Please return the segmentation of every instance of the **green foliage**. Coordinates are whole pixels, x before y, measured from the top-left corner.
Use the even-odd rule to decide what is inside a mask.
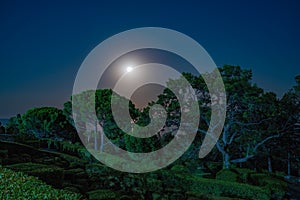
[[[7,125],[7,131],[14,133],[20,133],[18,141],[25,141],[29,139],[26,137],[32,138],[31,136],[38,138],[56,138],[64,139],[73,140],[76,134],[76,132],[72,125],[68,122],[63,114],[62,110],[56,108],[50,107],[43,107],[41,108],[35,108],[28,110],[25,114],[21,116],[19,115],[10,119]]]
[[[85,167],[85,168],[87,172],[91,177],[96,175],[97,174],[103,178],[105,178],[105,175],[109,175],[112,171],[112,169],[104,165],[100,164],[92,163],[94,164],[87,164]]]
[[[70,163],[70,166],[68,167],[73,168],[77,167],[84,168],[84,166],[89,162],[83,159],[78,158],[78,157],[65,154],[59,154],[61,158],[65,160]]]
[[[153,136],[148,138],[139,138],[131,136],[126,134],[124,137],[126,150],[130,152],[134,152],[138,153],[145,152],[151,152],[156,150],[159,149],[160,145],[158,139],[156,135]],[[136,134],[141,134],[142,132],[143,131],[136,130],[134,131],[138,133]]]
[[[34,135],[25,133],[23,132],[18,133],[15,137],[15,141],[21,143],[27,144],[27,141],[32,141],[37,139]]]
[[[239,179],[238,181],[242,183],[249,183],[249,179],[251,174],[255,173],[256,172],[250,169],[244,168],[235,168],[235,171],[239,173]]]
[[[6,129],[5,128],[0,121],[0,134],[5,134],[6,133]]]
[[[38,177],[42,180],[48,184],[52,185],[56,187],[61,187],[64,175],[63,170],[64,169],[54,166],[41,164],[31,163],[18,163],[20,164],[7,165],[6,167],[10,169],[12,169],[16,171],[20,171],[25,173],[29,175]]]
[[[186,196],[188,196],[188,200],[200,200],[198,199],[207,200],[240,200],[240,198],[235,198],[227,197],[221,196],[223,197],[208,194],[204,194],[195,192],[188,191],[187,193],[186,191]]]
[[[170,169],[176,173],[188,173],[189,172],[186,166],[180,165],[175,165]]]
[[[275,176],[283,178],[285,175],[286,177],[286,173],[281,171],[276,171],[274,172]]]
[[[207,161],[209,162],[205,162],[204,165],[208,170],[208,171],[214,175],[222,169],[222,163],[218,162],[213,162]]]
[[[44,138],[39,140],[41,146],[45,148],[58,150],[60,152],[64,153],[62,157],[66,157],[66,154],[79,157],[80,159],[80,163],[84,160],[88,162],[90,162],[95,161],[95,160],[88,150],[81,144],[77,142],[74,144],[69,141],[59,141],[46,138],[47,139]],[[74,159],[78,160],[78,158],[71,157]]]
[[[219,171],[216,175],[216,179],[221,180],[235,182],[246,183],[246,184],[250,182],[250,176],[255,173],[254,171],[249,169],[243,168],[235,168],[233,169],[224,169]]]
[[[263,189],[258,187],[252,186],[245,184],[216,180],[206,179],[198,177],[182,177],[182,181],[180,184],[184,185],[188,185],[189,189],[189,191],[193,191],[199,193],[205,194],[209,194],[217,196],[234,197],[246,199],[255,199],[266,200],[270,199],[270,193],[267,189]]]
[[[23,143],[32,147],[34,147],[38,149],[41,147],[40,140],[38,140],[34,138],[35,139],[28,140],[24,139],[20,140],[24,142]]]
[[[217,180],[213,179],[209,179],[198,177],[192,176],[188,174],[180,174],[172,172],[165,170],[161,170],[160,173],[162,177],[163,183],[166,187],[170,187],[170,185],[177,190],[181,194],[185,192],[191,192],[195,194],[208,195],[223,197],[229,197],[245,199],[266,199],[264,200],[270,199],[270,190],[267,188],[262,188],[245,184],[227,181]]]
[[[95,161],[95,159],[87,149],[80,145],[77,145],[82,147],[78,147],[77,152],[78,156],[84,160],[85,160],[91,163],[93,161]]]
[[[156,192],[164,193],[162,192],[163,190],[163,181],[161,180],[156,179],[158,178],[154,178],[148,177],[150,178],[146,178],[145,189],[149,191]]]
[[[250,177],[250,181],[255,185],[268,189],[271,193],[273,199],[283,199],[283,198],[287,191],[287,187],[288,187],[287,183],[279,178],[273,176],[268,174],[258,173],[254,174],[251,174]]]
[[[10,170],[5,169],[0,166],[0,199],[6,200],[15,199],[22,199],[26,200],[37,199],[51,199],[56,200],[54,199],[61,200],[61,199],[68,200],[77,200],[84,198],[79,194],[72,193],[64,190],[60,190],[54,189],[50,186],[46,184],[34,177],[26,175],[20,172],[14,172]]]
[[[10,118],[7,124],[6,125],[6,132],[9,134],[15,134],[20,133],[21,126],[22,122],[22,119],[20,114],[17,115],[17,116]]]
[[[104,189],[98,189],[100,190],[96,190],[88,192],[89,199],[92,200],[108,200],[112,199],[110,200],[116,199],[117,195],[116,193],[110,190]]]
[[[82,145],[76,144],[72,144],[71,142],[67,141],[61,141],[59,145],[60,147],[61,152],[63,152],[71,154],[76,154],[81,147],[82,149]]]
[[[233,182],[237,182],[238,180],[239,175],[235,170],[231,169],[224,169],[220,171],[216,174],[216,178],[217,180],[221,180]]]
[[[107,188],[105,189],[116,187],[116,185],[120,184],[119,175],[119,173],[104,165],[98,164],[87,164],[85,170],[88,175],[92,189],[100,189]]]
[[[29,155],[30,159],[52,164],[58,158],[60,166],[68,167],[67,171],[57,167],[43,164],[25,163],[6,166],[12,169],[22,171],[39,177],[46,182],[57,186],[61,186],[61,179],[66,175],[76,179],[74,174],[88,175],[89,195],[90,199],[113,199],[118,198],[118,194],[110,190],[120,191],[125,194],[124,199],[129,196],[148,199],[148,192],[156,195],[149,195],[158,199],[182,199],[186,198],[207,199],[219,199],[227,197],[246,199],[282,199],[286,192],[287,186],[286,182],[274,176],[263,174],[258,174],[248,169],[229,169],[221,170],[222,166],[220,161],[223,156],[217,155],[217,148],[210,154],[199,173],[209,171],[216,180],[191,176],[188,172],[195,172],[200,163],[191,162],[191,158],[198,158],[197,149],[201,144],[203,137],[198,137],[197,142],[187,152],[178,163],[166,170],[145,174],[128,174],[118,172],[102,164],[98,164],[90,153],[80,144],[60,140],[65,139],[75,141],[71,102],[66,102],[63,111],[50,107],[32,109],[22,116],[12,117],[6,127],[9,133],[18,133],[17,140],[37,148],[42,147],[57,150],[62,153],[55,153],[55,158],[45,159],[41,158],[35,159]],[[291,152],[292,164],[298,167],[294,159],[298,156],[297,147],[300,138],[294,133],[293,123],[299,122],[299,77],[295,78],[298,84],[279,101],[275,94],[270,92],[266,93],[260,88],[251,83],[252,75],[251,70],[244,70],[238,66],[226,66],[220,68],[228,96],[227,115],[224,131],[226,135],[219,142],[222,154],[228,154],[231,161],[235,159],[248,156],[265,166],[265,150],[274,149],[281,152]],[[85,128],[85,120],[93,120],[101,125],[107,137],[115,144],[122,148],[132,152],[149,152],[155,150],[168,143],[173,137],[169,128],[178,126],[180,122],[180,107],[177,97],[167,88],[156,103],[165,107],[168,112],[166,125],[160,137],[155,136],[151,138],[143,139],[130,136],[119,129],[112,116],[111,110],[112,90],[106,90],[88,91],[73,97],[82,102],[86,102],[77,115],[82,119],[79,124],[79,129]],[[206,120],[209,122],[211,112],[210,107],[211,100],[207,92],[207,87],[203,79],[184,72],[184,76],[188,79],[200,97],[199,104],[192,105],[202,107],[200,127],[207,128]],[[150,106],[139,112],[129,100],[129,110],[133,121],[140,126],[146,126],[150,121],[149,112]],[[16,155],[23,151],[33,155],[35,151],[28,147],[11,145],[9,148],[1,147],[0,156],[2,160],[6,161],[9,154],[15,154],[16,160],[24,162]],[[126,165],[129,161],[109,154],[102,153],[98,155],[113,165]],[[99,150],[100,140],[94,140],[94,136],[100,138],[95,132],[85,132],[83,136],[95,150]],[[279,132],[289,136],[281,137],[276,141],[267,140],[256,147],[262,140]],[[273,167],[280,166],[282,171],[282,159],[285,154],[280,154],[280,162],[274,161]],[[114,102],[128,101],[122,97],[116,95],[112,97]],[[177,88],[181,87],[176,80],[171,80],[167,83]],[[243,166],[253,167],[252,160],[246,159],[240,162],[247,162]],[[73,185],[66,185],[69,190],[82,190]],[[118,111],[121,113],[128,109],[127,106],[122,105]],[[96,111],[97,119],[92,118],[89,112]],[[87,179],[80,177],[81,183],[87,184]],[[94,108],[89,100],[96,100]],[[151,164],[156,165],[159,160],[154,160]],[[138,127],[133,133],[140,133]],[[37,136],[41,140],[36,140]]]

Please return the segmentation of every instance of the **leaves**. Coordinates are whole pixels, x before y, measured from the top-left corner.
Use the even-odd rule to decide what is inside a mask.
[[[36,178],[37,177],[28,176],[20,172],[14,172],[10,170],[0,167],[0,199],[6,200],[13,199],[25,199],[23,200],[30,199],[51,199],[78,200],[84,198],[79,194],[72,193],[67,191],[54,189],[51,186],[47,185]]]

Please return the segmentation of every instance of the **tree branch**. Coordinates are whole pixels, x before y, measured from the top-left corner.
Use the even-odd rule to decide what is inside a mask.
[[[223,149],[218,141],[216,144],[218,150],[224,155],[226,153],[224,149],[224,147]]]
[[[258,148],[266,142],[271,139],[280,137],[282,134],[281,133],[276,135],[272,135],[268,137],[267,137],[263,140],[254,146],[256,147],[253,148],[253,152],[256,152]]]
[[[233,123],[243,126],[248,126],[255,125],[259,125],[264,122],[273,119],[271,117],[270,118],[262,119],[261,121],[255,122],[244,123],[242,122],[236,121]]]
[[[239,132],[237,131],[235,131],[232,135],[228,143],[229,144],[231,144],[236,136]]]
[[[249,159],[254,157],[254,155],[248,155],[242,158],[235,159],[230,161],[232,163],[238,163],[245,162]]]

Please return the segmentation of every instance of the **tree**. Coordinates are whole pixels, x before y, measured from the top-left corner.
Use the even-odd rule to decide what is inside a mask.
[[[281,141],[280,146],[278,146],[280,158],[285,162],[281,164],[288,166],[286,171],[288,176],[291,176],[292,172],[293,164],[294,162],[295,167],[299,168],[300,166],[296,166],[300,164],[299,156],[300,158],[299,149],[300,143],[300,76],[295,77],[296,82],[296,86],[295,86],[290,90],[286,93],[285,93],[280,102],[281,104],[281,110],[282,110],[281,114],[282,118],[289,119],[288,122],[289,129]]]
[[[250,70],[243,70],[239,67],[229,66],[224,66],[220,71],[225,84],[228,102],[227,103],[227,115],[221,138],[217,141],[217,149],[223,154],[223,164],[224,168],[229,168],[231,163],[238,163],[245,162],[257,155],[259,149],[273,139],[281,137],[289,127],[288,127],[286,122],[278,123],[280,119],[277,114],[278,112],[278,102],[275,93],[264,93],[262,89],[251,83],[252,74]]]
[[[5,134],[6,132],[5,128],[0,121],[0,134]]]
[[[76,133],[75,129],[68,122],[63,114],[61,110],[51,107],[43,107],[41,108],[36,108],[28,110],[21,118],[21,122],[18,126],[20,133],[25,134],[30,134],[38,138],[46,138],[63,139],[74,140]]]
[[[104,146],[111,142],[105,139],[104,134],[105,134],[116,143],[124,146],[124,139],[120,138],[123,133],[118,127],[114,120],[111,109],[111,102],[117,102],[118,112],[124,112],[129,109],[132,118],[136,121],[138,113],[131,101],[129,101],[129,108],[125,104],[119,103],[122,101],[128,101],[128,100],[116,94],[114,96],[112,90],[108,89],[101,89],[103,90],[89,91],[85,91],[79,94],[73,96],[72,95],[73,106],[71,102],[66,102],[64,105],[64,113],[67,117],[68,121],[74,125],[74,117],[76,117],[76,127],[84,142],[95,150],[100,150],[102,153]],[[75,116],[73,117],[72,108],[76,108]],[[76,101],[73,101],[75,99],[76,97]]]
[[[81,139],[85,139],[84,143],[90,144],[92,138],[94,138],[94,149],[97,150],[98,148],[98,126],[96,117],[93,116],[93,112],[95,111],[95,107],[93,107],[93,103],[95,103],[95,91],[89,90],[90,91],[85,91],[79,94],[77,94],[71,97],[72,102],[76,102],[77,103],[66,102],[64,105],[64,109],[63,113],[67,116],[68,121],[73,124],[74,127],[75,123],[75,119],[76,121],[76,128]],[[76,110],[75,117],[73,114],[73,110],[74,106]]]
[[[226,119],[221,136],[217,142],[216,147],[221,154],[224,168],[229,168],[231,163],[243,163],[256,156],[263,146],[274,139],[282,136],[288,128],[282,122],[279,127],[275,124],[280,120],[276,114],[278,110],[278,101],[276,95],[273,93],[265,93],[262,89],[251,83],[252,75],[251,70],[243,70],[238,66],[232,66],[226,65],[219,69],[226,89],[227,103],[226,107],[227,113]],[[207,129],[210,123],[211,110],[211,106],[213,103],[218,101],[218,95],[211,97],[202,76],[196,77],[191,74],[184,73],[184,75],[192,85],[198,98],[201,111],[201,120],[199,128],[200,133],[209,137],[214,137],[207,134]],[[212,76],[213,79],[213,74],[206,74],[206,76]]]
[[[17,114],[17,116],[11,117],[8,121],[6,125],[6,133],[11,134],[16,134],[20,133],[21,126],[22,122],[22,119],[20,114]]]

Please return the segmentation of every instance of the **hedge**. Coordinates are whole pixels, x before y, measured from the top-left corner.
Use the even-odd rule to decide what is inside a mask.
[[[73,193],[68,191],[55,189],[39,180],[35,177],[25,175],[21,172],[15,172],[11,170],[0,167],[0,199],[7,200],[14,199],[33,200],[38,199],[69,200],[79,200],[84,198],[79,194]]]
[[[197,193],[202,194],[208,194],[216,196],[233,197],[241,198],[246,199],[252,199],[269,200],[271,196],[270,190],[266,188],[262,188],[255,186],[253,186],[246,184],[231,182],[219,180],[209,179],[199,177],[195,177],[186,175],[182,175],[176,174],[171,178],[175,181],[172,188],[183,188],[183,190]],[[171,179],[169,177],[165,177],[165,179]]]
[[[260,173],[255,173],[257,174],[251,174],[250,177],[250,181],[254,184],[263,188],[268,189],[271,193],[272,200],[273,199],[283,199],[283,198],[285,195],[288,188],[288,184],[284,181],[277,177],[272,176],[272,175]]]
[[[216,179],[219,180],[229,181],[233,182],[237,182],[239,179],[239,175],[237,171],[230,169],[224,169],[220,171],[216,174]]]
[[[105,200],[103,199],[107,200],[111,199],[112,200],[117,198],[117,194],[114,192],[110,190],[102,189],[97,190],[88,192],[89,199],[92,200]]]
[[[56,188],[60,188],[62,185],[64,174],[64,173],[63,169],[55,166],[41,164],[33,163],[20,163],[18,164],[8,165],[4,167],[17,171],[20,171],[25,173],[29,175],[39,177],[40,179],[48,184],[55,186]]]

